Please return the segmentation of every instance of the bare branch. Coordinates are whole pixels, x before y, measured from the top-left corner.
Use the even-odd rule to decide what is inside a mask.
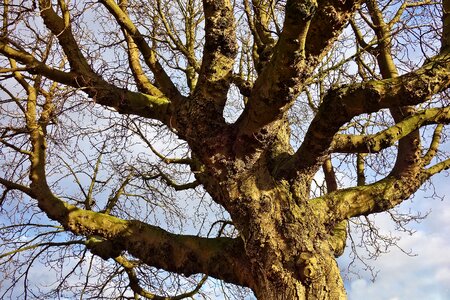
[[[374,112],[383,108],[387,108],[418,104],[429,100],[431,96],[447,88],[450,83],[450,63],[448,54],[443,54],[436,57],[418,70],[395,78],[349,85],[329,92],[324,99],[306,134],[304,141],[292,159],[285,163],[286,168],[293,169],[306,169],[317,164],[327,152],[333,140],[334,135],[338,132],[339,128],[354,117],[361,114]],[[331,113],[336,116],[332,119],[328,118]]]
[[[450,107],[446,107],[442,108],[432,108],[420,111],[404,119],[393,126],[378,133],[369,135],[345,135],[339,134],[334,137],[330,150],[331,152],[352,153],[375,153],[393,145],[400,140],[412,132],[426,125],[433,124],[448,124],[450,121]]]
[[[127,31],[141,52],[147,65],[150,67],[163,93],[172,101],[182,101],[182,97],[175,85],[157,60],[155,53],[146,42],[143,36],[124,11],[120,7],[118,4],[111,0],[102,0],[101,2],[115,18],[118,23],[123,29]]]

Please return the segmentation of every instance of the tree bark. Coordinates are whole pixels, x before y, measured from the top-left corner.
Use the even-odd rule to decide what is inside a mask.
[[[346,299],[345,290],[335,258],[335,254],[342,253],[341,249],[335,249],[334,242],[338,237],[334,236],[334,224],[329,224],[324,208],[309,200],[309,190],[312,176],[307,172],[300,174],[292,182],[274,177],[279,163],[289,151],[289,134],[283,122],[276,125],[278,134],[263,145],[271,145],[266,148],[258,149],[258,140],[265,136],[255,137],[255,141],[246,140],[246,147],[241,147],[239,139],[233,139],[232,133],[224,131],[224,136],[217,135],[212,137],[197,150],[198,155],[204,166],[204,173],[197,177],[216,201],[225,207],[230,214],[244,244],[245,253],[250,263],[252,280],[247,280],[258,299]],[[209,155],[215,150],[215,156]]]
[[[271,278],[270,274],[261,274],[258,278],[259,285],[254,291],[258,299],[263,300],[281,299],[310,300],[319,299],[323,300],[325,299],[336,300],[347,299],[343,283],[336,263],[332,257],[329,261],[324,260],[322,265],[316,264],[315,267],[320,269],[320,271],[325,273],[319,274],[311,281],[303,282],[290,275],[290,271],[279,272],[282,277],[278,280],[273,280],[276,278]]]

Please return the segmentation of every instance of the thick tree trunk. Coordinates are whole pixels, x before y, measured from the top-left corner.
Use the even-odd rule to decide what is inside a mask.
[[[247,273],[254,277],[246,281],[253,283],[251,287],[258,299],[268,300],[277,299],[299,299],[303,300],[328,299],[333,300],[346,299],[344,287],[334,256],[337,252],[333,243],[333,230],[336,224],[328,224],[325,212],[309,201],[309,189],[315,169],[301,173],[292,181],[288,181],[277,175],[278,164],[289,151],[289,134],[285,123],[281,122],[267,129],[257,137],[248,137],[245,144],[241,145],[241,140],[223,131],[210,139],[203,138],[204,143],[202,148],[194,148],[205,167],[203,172],[197,172],[197,179],[204,185],[215,201],[224,206],[230,214],[235,226],[239,231],[244,244],[247,259],[250,261],[251,270]],[[270,149],[258,149],[260,140],[272,132],[278,132],[271,140]]]
[[[236,226],[239,230],[245,246],[246,254],[252,265],[251,274],[255,277],[247,282],[255,282],[252,288],[258,299],[300,299],[304,300],[319,299],[328,299],[333,300],[346,299],[345,291],[338,267],[334,257],[336,250],[333,245],[333,230],[334,224],[327,224],[323,213],[307,200],[306,196],[309,192],[309,182],[306,178],[303,184],[297,184],[303,180],[296,181],[295,186],[283,180],[276,180],[267,169],[267,164],[262,164],[249,170],[241,169],[236,177],[228,176],[228,181],[221,184],[220,196],[224,205],[230,213]]]
[[[280,300],[284,299],[289,300],[293,299],[298,300],[342,300],[347,299],[343,283],[336,263],[332,257],[326,265],[315,265],[316,270],[322,274],[315,274],[313,278],[302,281],[292,276],[291,272],[287,270],[277,272],[277,279],[271,278],[270,274],[261,274],[258,278],[258,287],[254,289],[254,293],[259,300]]]

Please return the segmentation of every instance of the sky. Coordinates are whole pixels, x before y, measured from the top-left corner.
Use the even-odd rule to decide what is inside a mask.
[[[405,201],[400,208],[405,211],[412,208],[425,212],[430,211],[428,217],[419,224],[412,226],[416,231],[413,235],[402,234],[399,244],[405,250],[411,250],[414,256],[409,256],[394,248],[387,254],[382,255],[377,261],[371,263],[379,272],[374,282],[371,281],[371,276],[360,271],[361,278],[353,277],[345,281],[348,296],[350,300],[446,300],[450,299],[450,178],[440,174],[433,178],[438,195],[445,196],[444,200],[424,197],[431,192],[419,192],[413,201]],[[392,228],[385,215],[377,216],[378,225],[387,231]],[[339,260],[341,268],[348,264],[348,248],[343,257]]]

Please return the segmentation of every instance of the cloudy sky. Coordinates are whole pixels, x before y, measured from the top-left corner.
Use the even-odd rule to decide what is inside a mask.
[[[425,198],[432,193],[418,193],[414,200],[403,204],[401,208],[406,212],[409,208],[424,212],[431,211],[428,217],[419,224],[412,226],[416,231],[414,235],[403,234],[399,244],[403,249],[412,251],[416,256],[409,256],[394,248],[387,254],[382,255],[379,259],[371,264],[380,272],[373,283],[371,280],[371,276],[361,271],[360,278],[352,277],[345,282],[349,299],[354,300],[438,300],[445,300],[450,299],[450,178],[443,175],[433,177],[438,195],[442,196],[446,195],[444,200],[436,198]],[[386,230],[390,229],[392,224],[388,223],[386,218],[380,215],[378,224]],[[340,260],[340,265],[344,266],[349,260],[345,257]]]

